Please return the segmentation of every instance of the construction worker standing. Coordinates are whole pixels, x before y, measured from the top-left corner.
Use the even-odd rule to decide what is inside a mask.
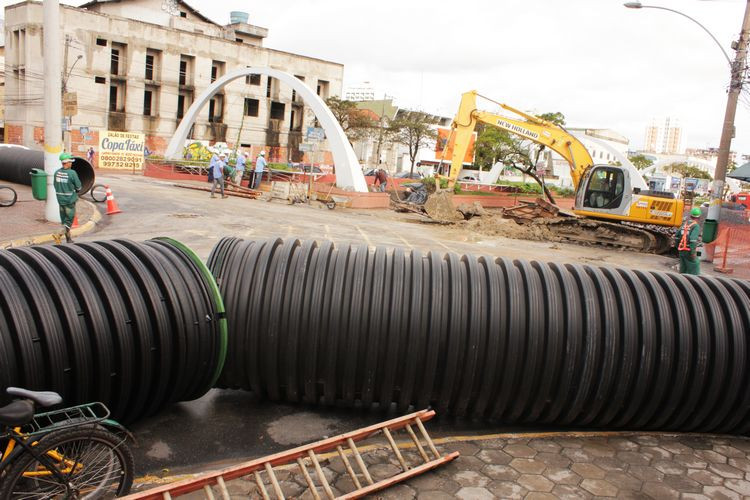
[[[57,170],[53,175],[53,182],[59,207],[60,218],[64,228],[64,233],[67,243],[72,242],[70,231],[75,217],[76,203],[78,199],[77,193],[81,188],[81,182],[76,172],[71,169],[74,161],[72,156],[68,153],[62,152],[59,157],[62,164],[62,168]]]
[[[683,274],[700,275],[700,263],[697,253],[697,249],[701,228],[697,220],[701,217],[701,209],[695,206],[690,212],[690,216],[676,234],[676,242],[679,255],[679,272]]]

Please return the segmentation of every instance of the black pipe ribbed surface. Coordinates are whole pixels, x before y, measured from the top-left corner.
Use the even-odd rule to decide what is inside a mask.
[[[221,298],[208,270],[193,253],[174,240],[158,239],[141,243],[119,240],[56,246],[35,246],[0,251],[0,398],[4,398],[6,386],[17,386],[38,390],[52,390],[61,394],[68,405],[96,401],[106,403],[117,418],[129,422],[154,413],[167,404],[198,398],[212,387],[221,369],[226,351],[226,326]]]
[[[567,265],[488,257],[378,248],[373,252],[365,246],[333,246],[330,242],[288,240],[248,241],[225,237],[213,250],[207,263],[219,283],[229,314],[229,354],[218,385],[246,389],[270,399],[326,405],[396,407],[400,411],[432,405],[442,412],[520,424],[747,433],[750,428],[750,378],[748,374],[748,334],[750,330],[750,284],[745,281],[572,264]]]
[[[44,170],[44,152],[36,150],[32,150],[22,146],[10,145],[3,145],[0,149],[0,180],[26,185],[31,185],[31,173],[32,169]],[[82,187],[79,194],[87,193],[95,183],[95,172],[93,166],[84,158],[74,156],[74,161],[71,168],[78,174]]]

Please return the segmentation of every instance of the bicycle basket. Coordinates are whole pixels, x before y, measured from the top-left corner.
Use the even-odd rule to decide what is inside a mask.
[[[48,433],[53,431],[98,423],[106,419],[111,415],[109,410],[102,402],[96,402],[43,413],[35,414],[33,420],[22,428],[22,432],[29,436]]]

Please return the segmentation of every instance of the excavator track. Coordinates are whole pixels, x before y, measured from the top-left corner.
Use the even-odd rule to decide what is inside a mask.
[[[571,217],[540,220],[538,223],[546,225],[551,232],[563,241],[589,245],[598,245],[650,253],[663,253],[670,249],[671,243],[671,237],[664,233],[653,231],[648,228],[596,220]]]

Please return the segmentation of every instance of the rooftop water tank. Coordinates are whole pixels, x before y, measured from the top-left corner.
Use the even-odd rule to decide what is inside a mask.
[[[249,14],[247,12],[237,11],[230,11],[230,24],[241,23],[248,23]]]

